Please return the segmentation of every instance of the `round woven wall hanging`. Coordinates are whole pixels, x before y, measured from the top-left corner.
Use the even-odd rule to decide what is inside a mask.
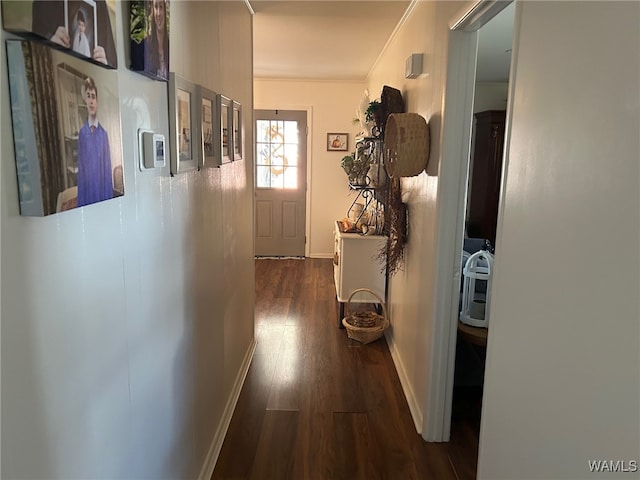
[[[415,113],[398,113],[389,115],[385,129],[384,149],[385,153],[384,160],[388,175],[392,177],[406,177],[419,175],[427,166],[429,158],[430,137],[427,122],[423,117]]]

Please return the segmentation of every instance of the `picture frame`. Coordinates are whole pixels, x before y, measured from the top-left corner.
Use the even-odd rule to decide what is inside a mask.
[[[92,53],[97,45],[98,27],[96,5],[95,0],[66,0],[64,3],[64,13],[65,27],[69,35],[72,51],[80,55],[88,58],[92,58]]]
[[[200,127],[198,138],[199,142],[198,147],[198,167],[202,168],[219,167],[221,163],[221,144],[219,140],[219,135],[220,129],[218,125],[220,120],[218,109],[217,94],[198,84],[196,105],[198,110],[197,115]]]
[[[194,140],[198,138],[199,122],[196,113],[196,85],[175,74],[173,71],[169,73],[169,111],[170,133],[170,164],[171,176],[198,168],[198,155]]]
[[[327,142],[326,147],[327,151],[348,151],[348,133],[327,133]]]
[[[129,5],[129,13],[130,69],[155,80],[167,82],[170,64],[169,60],[170,34],[170,0],[157,0],[154,7],[154,0],[130,0]],[[155,8],[165,12],[156,16]]]
[[[46,216],[121,197],[125,194],[119,96],[117,72],[105,69],[41,42],[22,40],[7,40],[6,46],[11,114],[20,214],[24,216]],[[29,74],[36,69],[42,73],[36,76]]]
[[[232,127],[233,123],[233,105],[231,99],[221,94],[217,94],[217,110],[219,121],[219,130],[220,160],[222,164],[233,161],[233,131]]]
[[[233,147],[233,160],[235,161],[243,159],[244,141],[242,110],[242,105],[238,102],[234,100],[232,103],[232,113],[233,139],[232,143]]]
[[[46,43],[82,59],[108,69],[118,69],[116,24],[116,2],[101,0],[22,0],[0,2],[2,10],[2,22],[4,30],[20,35],[29,39]],[[80,10],[84,21],[86,39],[83,41],[80,37],[75,45]],[[66,35],[69,41],[64,41]]]

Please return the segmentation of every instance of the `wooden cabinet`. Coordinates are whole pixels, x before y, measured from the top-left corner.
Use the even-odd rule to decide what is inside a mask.
[[[475,139],[470,180],[470,193],[467,218],[467,235],[472,238],[483,238],[488,239],[495,245],[496,228],[504,143],[505,121],[505,111],[491,110],[475,114],[476,122]]]
[[[381,299],[385,300],[385,284],[384,263],[378,258],[379,254],[386,245],[387,237],[380,235],[368,235],[364,236],[356,233],[342,233],[336,221],[335,225],[334,276],[337,298],[341,308],[339,323],[344,315],[344,304],[353,290],[360,288],[366,288],[375,292]],[[376,303],[374,297],[368,294],[362,294],[358,292],[350,302],[355,303]]]

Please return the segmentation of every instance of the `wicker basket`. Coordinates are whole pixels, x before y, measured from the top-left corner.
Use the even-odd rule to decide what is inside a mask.
[[[388,175],[392,177],[407,177],[419,175],[427,167],[429,158],[430,136],[428,125],[423,117],[415,113],[389,114],[385,129],[384,149],[385,153],[384,160]]]
[[[386,329],[389,325],[385,304],[376,293],[366,288],[360,288],[351,292],[345,307],[345,316],[342,320],[343,325],[347,331],[348,337],[364,344],[372,342],[382,337]],[[381,306],[383,315],[373,312],[358,312],[350,313],[349,308],[351,300],[357,292],[366,292],[372,295],[378,302]]]

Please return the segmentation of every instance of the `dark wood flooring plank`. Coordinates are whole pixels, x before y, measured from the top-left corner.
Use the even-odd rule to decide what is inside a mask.
[[[268,480],[293,479],[293,469],[295,445],[298,428],[299,411],[275,411],[266,412],[261,432],[258,448],[252,466],[250,480]]]
[[[252,461],[257,449],[273,377],[275,361],[273,355],[265,354],[254,355],[252,363],[248,372],[215,468],[213,478],[222,479],[247,479],[251,469]]]
[[[303,327],[294,325],[286,325],[284,329],[282,340],[280,347],[268,403],[266,409],[271,410],[299,410],[301,391],[306,388],[308,373],[304,356],[299,339]]]
[[[331,478],[349,480],[367,480],[379,478],[379,463],[380,453],[377,449],[371,435],[368,422],[368,415],[364,413],[345,413],[335,412],[333,416],[334,442],[334,457],[333,474]]]

